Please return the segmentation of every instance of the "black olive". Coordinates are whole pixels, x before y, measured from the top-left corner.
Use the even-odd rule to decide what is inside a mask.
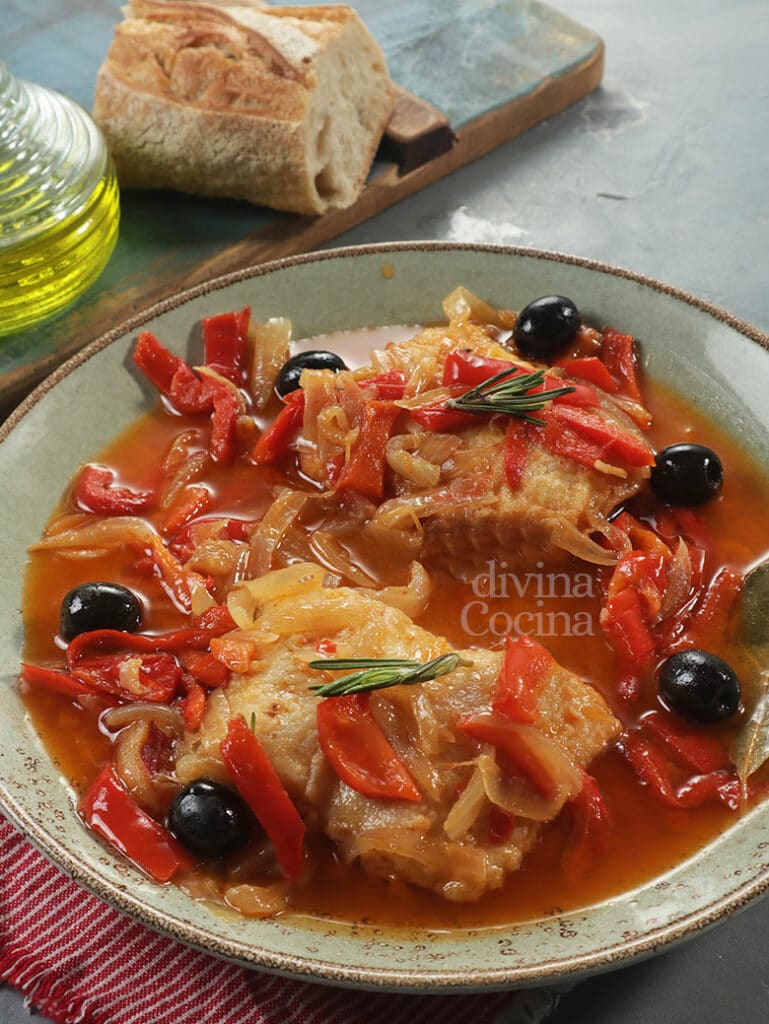
[[[714,723],[730,717],[738,710],[741,694],[740,683],[733,669],[722,659],[710,653],[697,649],[680,651],[666,659],[659,670],[658,685],[660,694],[673,710],[688,718],[699,722]]]
[[[237,793],[218,782],[203,778],[186,785],[175,797],[169,815],[169,827],[180,842],[198,856],[204,859],[217,859],[233,852],[247,841],[254,821],[249,809]]]
[[[284,397],[289,393],[299,388],[301,374],[304,369],[330,370],[336,372],[349,369],[342,359],[335,353],[324,350],[312,350],[299,353],[288,359],[281,369],[276,382],[275,389],[280,397]]]
[[[60,633],[63,639],[70,641],[80,634],[94,630],[111,629],[135,633],[141,628],[143,616],[141,600],[132,591],[120,585],[108,582],[89,582],[75,587],[66,594],[60,606]]]
[[[536,299],[524,307],[518,316],[513,334],[513,338],[520,353],[525,357],[542,360],[550,358],[573,340],[581,324],[579,311],[572,300],[563,296],[551,295]]]
[[[650,484],[657,497],[666,504],[689,506],[700,505],[719,494],[723,483],[723,467],[718,455],[710,448],[695,443],[679,443],[666,447],[657,453],[654,466],[651,471]]]

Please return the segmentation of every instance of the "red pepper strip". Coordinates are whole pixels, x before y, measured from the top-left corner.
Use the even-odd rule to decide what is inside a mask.
[[[531,752],[509,720],[495,714],[483,713],[472,717],[460,716],[457,720],[457,729],[480,741],[492,744],[511,764],[516,771],[520,771],[531,783],[533,787],[547,799],[552,799],[555,795],[555,789],[552,777],[537,758],[533,756]]]
[[[398,756],[375,720],[370,709],[368,694],[353,694],[346,696],[322,699],[318,704],[316,713],[319,744],[330,765],[341,780],[353,789],[368,797],[379,799],[396,799],[421,802],[421,795],[406,767]]]
[[[255,446],[251,458],[257,464],[272,464],[280,460],[287,452],[297,430],[301,427],[303,419],[305,398],[303,390],[300,388],[288,394],[285,399],[285,405],[274,421],[263,433]]]
[[[671,781],[669,766],[661,754],[636,730],[625,736],[622,743],[623,751],[640,781],[648,786],[652,793],[667,806],[677,809],[690,809],[715,801],[721,801],[732,810],[737,808],[740,798],[739,780],[729,772],[721,770],[694,776],[676,789]]]
[[[546,422],[545,439],[557,439],[559,432],[570,431],[599,449],[600,453],[598,457],[607,462],[618,459],[623,463],[632,467],[642,467],[654,465],[654,452],[645,442],[621,430],[614,425],[590,413],[568,406],[554,406],[541,411],[536,415]],[[558,452],[568,455],[568,451]]]
[[[591,867],[596,856],[605,842],[609,819],[606,806],[595,779],[580,769],[583,783],[580,793],[570,801],[571,827],[570,834],[562,856],[561,868],[572,879],[583,877]]]
[[[187,692],[181,703],[182,711],[185,727],[189,732],[195,732],[200,728],[205,714],[206,704],[206,690],[197,681],[191,680],[186,682]]]
[[[31,664],[22,663],[22,676],[30,684],[34,686],[40,686],[50,691],[59,693],[72,698],[76,698],[86,694],[92,694],[93,690],[68,673]]]
[[[617,393],[619,386],[611,375],[603,362],[595,356],[587,357],[570,358],[558,360],[554,365],[564,369],[570,377],[585,380],[611,394]]]
[[[730,767],[731,761],[723,744],[712,735],[683,724],[672,714],[662,711],[654,711],[642,718],[642,727],[657,737],[684,767],[692,769],[700,773],[708,773]]]
[[[625,533],[634,549],[639,549],[649,555],[660,556],[667,560],[672,557],[670,548],[650,527],[627,512],[624,511],[613,520],[614,525]]]
[[[179,657],[186,671],[198,682],[209,688],[217,688],[225,686],[229,679],[229,673],[227,667],[214,657],[209,651],[192,651],[180,652]]]
[[[335,485],[335,491],[353,490],[373,500],[381,500],[384,496],[387,464],[385,451],[387,442],[392,435],[395,424],[402,411],[397,405],[388,402],[375,401],[365,403],[359,435],[353,446],[348,459]]]
[[[194,861],[171,834],[136,804],[119,778],[113,764],[107,764],[101,771],[80,804],[79,812],[87,826],[158,882],[167,882],[179,872],[193,869]]]
[[[594,389],[583,383],[563,377],[556,377],[551,375],[546,377],[542,384],[530,389],[529,394],[545,394],[550,391],[563,387],[571,387],[573,391],[557,397],[553,401],[554,406],[560,404],[581,407],[598,407],[600,403]]]
[[[483,417],[459,410],[446,408],[442,402],[435,402],[410,410],[410,414],[413,420],[428,430],[438,433],[451,433],[482,421]]]
[[[175,536],[192,520],[199,516],[209,508],[212,502],[212,497],[210,491],[202,485],[191,485],[184,490],[180,500],[173,505],[169,514],[161,527],[161,532],[167,536]]]
[[[373,377],[358,381],[359,386],[373,392],[373,397],[379,400],[390,401],[401,400],[404,396],[407,379],[406,374],[401,371],[389,371]]]
[[[529,457],[529,449],[528,434],[526,428],[527,424],[521,419],[511,418],[508,424],[505,437],[504,464],[506,482],[510,489],[514,491],[520,487]]]
[[[712,625],[717,618],[724,624],[732,607],[742,589],[743,581],[741,574],[728,568],[722,568],[714,577],[693,614],[690,621],[691,626],[698,630]]]
[[[289,880],[297,879],[301,875],[305,826],[256,736],[251,732],[242,717],[230,720],[226,736],[220,745],[222,757],[238,791],[261,824],[272,843],[283,874]]]
[[[516,821],[515,815],[505,811],[493,803],[489,809],[488,822],[488,842],[494,845],[500,845],[508,842],[514,832]]]
[[[241,312],[228,313],[202,319],[202,330],[206,365],[234,383],[239,387],[245,383],[245,367],[250,310],[247,305]]]
[[[607,603],[617,596],[620,592],[628,588],[633,588],[644,602],[646,614],[646,621],[651,622],[656,619],[661,607],[666,578],[666,560],[660,556],[653,557],[641,551],[634,550],[620,559],[613,571],[607,592]]]
[[[220,383],[212,386],[213,396],[213,410],[211,418],[212,425],[209,449],[214,460],[223,465],[231,463],[235,457],[237,450],[237,437],[236,432],[237,422],[241,412],[241,407],[237,396],[230,387]]]
[[[184,360],[170,352],[155,336],[144,331],[139,338],[133,354],[135,364],[161,392],[169,399],[179,412],[192,414],[209,411],[212,406],[212,394],[208,383],[197,376]]]
[[[139,336],[133,354],[133,360],[138,369],[165,395],[170,395],[171,386],[174,375],[183,360],[169,351],[154,335],[148,332],[142,332]]]
[[[638,371],[634,337],[622,333],[607,325],[603,330],[603,337],[601,357],[609,372],[619,383],[621,393],[642,405],[643,399],[638,381]]]
[[[73,676],[91,688],[92,692],[107,693],[126,703],[142,700],[154,703],[166,703],[173,699],[182,680],[182,670],[174,657],[168,653],[145,654],[140,656],[123,653],[83,659],[71,668]],[[132,660],[139,660],[137,686],[127,686],[124,681],[123,670]]]
[[[539,717],[538,691],[552,665],[552,658],[547,650],[527,635],[514,639],[507,635],[505,658],[497,680],[491,709],[505,718],[515,722],[532,723]]]
[[[124,487],[115,487],[111,486],[116,474],[106,467],[88,464],[82,470],[76,482],[74,496],[76,504],[85,511],[103,515],[132,515],[146,511],[154,505],[156,499],[153,491],[137,491]]]
[[[655,651],[655,641],[646,623],[640,597],[635,589],[628,587],[608,601],[601,615],[601,625],[617,654],[625,664],[633,665],[636,670],[642,670],[650,665]]]
[[[337,651],[337,646],[336,642],[326,639],[320,639],[316,645],[316,651],[326,657],[333,657]]]
[[[345,455],[344,451],[340,451],[326,461],[324,469],[327,483],[329,488],[334,489],[340,477],[345,465]]]
[[[141,654],[162,652],[175,653],[186,648],[207,649],[212,638],[223,635],[236,627],[226,607],[216,606],[209,609],[200,616],[198,626],[182,629],[159,635],[133,634],[116,630],[96,630],[80,634],[69,643],[66,653],[67,663],[74,668],[84,659],[95,653],[136,652]]]
[[[210,412],[213,407],[214,393],[210,380],[199,377],[184,361],[180,359],[180,363],[174,375],[168,397],[176,409],[181,413],[194,415]]]
[[[442,382],[443,386],[463,385],[466,389],[474,387],[507,369],[511,379],[518,376],[531,372],[509,361],[495,358],[483,357],[470,351],[458,350],[448,354],[445,361]]]

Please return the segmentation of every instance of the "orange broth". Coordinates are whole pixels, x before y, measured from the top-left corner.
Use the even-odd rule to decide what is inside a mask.
[[[340,864],[324,841],[319,841],[311,880],[293,893],[293,913],[312,917],[436,929],[483,927],[531,919],[588,905],[628,890],[673,868],[732,824],[738,816],[720,805],[684,811],[667,808],[637,782],[628,764],[615,749],[609,749],[589,766],[607,802],[611,823],[608,844],[587,876],[572,882],[558,868],[568,826],[566,814],[546,826],[520,870],[509,877],[503,888],[471,904],[454,904],[410,885],[368,877],[359,867]],[[542,613],[542,620],[522,619],[564,666],[594,684],[621,720],[628,725],[657,702],[648,684],[641,703],[630,711],[615,697],[615,659],[598,626],[600,595],[597,569],[575,561],[568,572],[587,574],[593,596],[570,597],[566,577],[544,577],[544,594],[530,584],[522,597],[508,580],[507,594],[487,598],[471,585],[434,573],[434,595],[419,625],[445,636],[458,647],[501,646],[506,624],[522,613]],[[769,484],[736,443],[693,407],[655,381],[645,381],[645,401],[655,418],[649,437],[656,449],[676,441],[693,440],[715,448],[724,464],[725,480],[722,495],[702,511],[713,541],[714,563],[744,571],[769,553]],[[168,630],[184,622],[156,579],[136,572],[129,552],[120,551],[82,561],[43,551],[31,554],[24,594],[25,660],[39,662],[62,659],[56,639],[60,599],[72,586],[91,580],[116,580],[138,592],[146,602],[145,630]],[[60,771],[81,793],[111,754],[110,740],[100,731],[96,712],[81,709],[64,697],[26,686],[24,696],[31,718]],[[136,422],[99,457],[128,485],[146,486],[151,476],[146,468],[156,463],[182,428],[198,430],[204,443],[208,427],[199,422],[166,413],[159,407]],[[287,480],[284,472],[240,461],[229,467],[214,469],[204,480],[216,493],[216,506],[207,513],[257,519],[271,503],[270,487]],[[392,329],[338,336],[329,345],[355,365],[371,348],[393,338]],[[592,635],[566,636],[564,612],[575,618],[577,611],[592,619]],[[741,671],[737,649],[728,636],[708,647]],[[360,562],[382,569],[382,552],[356,548]],[[408,572],[405,564],[389,568],[394,580],[402,583]],[[712,727],[727,738],[739,723]],[[639,497],[630,507],[642,514],[645,500]],[[493,615],[496,632],[482,633]],[[525,573],[518,573],[519,586],[526,586]]]

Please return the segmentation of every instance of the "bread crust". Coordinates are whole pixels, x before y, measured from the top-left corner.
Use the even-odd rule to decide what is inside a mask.
[[[169,188],[192,193],[237,198],[287,211],[316,215],[351,204],[360,192],[395,101],[383,54],[354,10],[344,6],[272,8],[255,0],[217,4],[178,0],[133,0],[117,30],[97,80],[94,116],[106,135],[123,188]]]

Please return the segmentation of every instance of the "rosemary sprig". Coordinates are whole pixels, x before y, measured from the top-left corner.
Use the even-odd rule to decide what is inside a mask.
[[[447,653],[425,663],[402,659],[319,659],[309,663],[309,668],[321,670],[349,670],[347,674],[328,683],[311,685],[310,689],[323,698],[367,692],[398,685],[413,684],[437,678],[452,672],[460,665],[468,667],[473,664],[455,653]]]
[[[575,391],[575,387],[567,386],[533,394],[527,393],[533,388],[543,383],[545,378],[545,371],[541,369],[534,372],[510,378],[510,370],[504,370],[478,385],[459,397],[446,400],[446,407],[479,415],[486,415],[493,413],[519,417],[538,426],[544,426],[545,422],[529,414],[539,410],[555,398]]]

